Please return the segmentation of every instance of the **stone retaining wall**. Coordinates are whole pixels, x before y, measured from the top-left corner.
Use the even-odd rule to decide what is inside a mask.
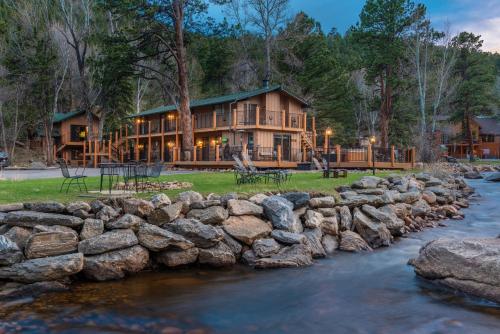
[[[303,192],[292,192],[274,195],[259,194],[244,199],[233,193],[222,196],[210,195],[205,198],[199,193],[188,191],[181,193],[173,203],[165,194],[154,195],[150,201],[134,198],[64,204],[51,202],[0,205],[0,280],[30,284],[34,283],[54,289],[60,289],[60,282],[82,279],[102,281],[116,279],[144,270],[161,267],[173,268],[190,265],[205,265],[213,267],[231,266],[239,262],[257,268],[296,267],[310,265],[317,259],[331,255],[338,251],[363,252],[376,248],[390,246],[398,237],[440,224],[439,220],[446,218],[459,219],[463,216],[459,209],[468,206],[467,197],[472,191],[461,178],[448,176],[440,180],[424,172],[413,176],[393,176],[386,178],[367,176],[347,187],[343,186],[337,189],[339,196],[325,196]]]

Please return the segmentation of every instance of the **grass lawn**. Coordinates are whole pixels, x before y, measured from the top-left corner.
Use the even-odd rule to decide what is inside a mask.
[[[459,159],[459,162],[468,164],[477,165],[500,165],[500,159],[482,160],[478,159],[475,161],[471,163],[470,163],[468,159]]]
[[[273,183],[267,184],[263,183],[237,186],[234,179],[234,174],[230,172],[206,172],[200,173],[161,176],[161,181],[185,181],[194,184],[191,189],[164,191],[169,197],[174,198],[180,192],[187,190],[194,190],[203,194],[216,193],[221,194],[233,192],[252,194],[260,192],[284,190],[297,190],[333,193],[335,187],[345,184],[350,184],[365,175],[371,175],[371,172],[363,172],[349,173],[348,178],[330,179],[323,179],[319,172],[312,173],[308,172],[294,173],[289,183],[281,185],[280,189]],[[12,181],[6,180],[0,182],[0,203],[24,202],[53,200],[66,203],[77,200],[91,201],[94,197],[85,197],[78,191],[78,187],[71,187],[68,194],[64,192],[60,193],[59,189],[63,179],[58,177],[50,179],[39,179]],[[95,190],[99,188],[99,177],[88,177],[87,182],[88,190]],[[376,176],[384,176],[399,172],[378,172]],[[153,193],[137,195],[141,197],[150,197]]]

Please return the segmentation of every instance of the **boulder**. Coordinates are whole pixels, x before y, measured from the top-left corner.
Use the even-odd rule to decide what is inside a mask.
[[[148,222],[155,225],[162,225],[173,221],[178,218],[182,211],[183,207],[183,202],[176,202],[176,203],[158,208],[153,211],[148,218]]]
[[[75,235],[76,238],[78,238],[78,233],[73,229],[69,227],[65,226],[55,225],[51,226],[41,225],[37,225],[33,227],[32,232],[32,233],[53,232],[69,233]]]
[[[22,203],[11,203],[9,204],[0,204],[0,212],[1,212],[20,211],[24,209],[24,204]]]
[[[375,209],[377,208],[367,205],[363,205],[362,210],[366,215],[377,222],[383,223],[393,236],[401,236],[404,232],[404,221],[397,216],[392,209],[388,206],[381,207],[380,209]]]
[[[28,259],[38,258],[61,255],[71,253],[77,251],[78,241],[78,237],[76,233],[60,232],[42,232],[31,235],[26,244],[24,253]]]
[[[320,227],[324,219],[324,218],[322,214],[313,210],[307,210],[304,216],[304,225],[308,228],[316,228]]]
[[[271,233],[271,237],[274,237],[273,238],[281,243],[288,245],[304,243],[306,242],[306,238],[303,234],[295,233],[279,230],[273,230]]]
[[[79,201],[77,202],[73,202],[69,203],[66,207],[66,211],[72,214],[73,214],[77,211],[83,210],[81,211],[87,212],[91,211],[91,207],[87,202]]]
[[[139,244],[131,247],[92,256],[86,256],[85,259],[83,269],[83,274],[89,279],[98,281],[102,281],[118,279],[125,277],[125,275],[138,272],[144,269],[147,265],[149,261],[149,252]]]
[[[238,258],[242,255],[241,254],[243,248],[241,244],[227,233],[221,228],[218,228],[221,233],[223,234],[224,238],[223,237],[223,242],[227,244],[232,251],[234,255]]]
[[[464,178],[469,179],[482,179],[483,177],[479,172],[475,171],[472,171],[464,173]]]
[[[436,196],[433,192],[429,191],[424,191],[422,194],[422,199],[426,201],[427,203],[431,205],[435,204],[437,200]]]
[[[6,279],[18,282],[29,283],[43,281],[47,281],[58,280],[76,274],[82,270],[83,266],[83,254],[79,253],[72,253],[74,254],[69,254],[51,257],[40,258],[28,260],[5,267],[0,267],[0,279]]]
[[[329,196],[325,197],[319,197],[311,198],[309,202],[309,206],[312,208],[331,208],[335,207],[335,198],[332,196]]]
[[[367,195],[382,195],[384,194],[386,190],[382,188],[369,188],[367,189],[357,189],[354,191],[358,194]]]
[[[441,238],[428,243],[420,249],[419,256],[410,263],[414,266],[417,274],[425,278],[463,292],[500,303],[500,238],[477,238],[461,239]]]
[[[450,190],[440,186],[436,186],[434,187],[428,187],[424,189],[427,191],[429,191],[433,193],[437,196],[446,197],[446,196],[450,196],[451,194]]]
[[[338,204],[352,208],[353,208],[361,206],[365,204],[367,204],[378,207],[379,206],[386,204],[390,201],[382,196],[374,195],[351,195],[341,200],[342,201]]]
[[[400,196],[400,202],[411,204],[421,199],[422,195],[419,191],[409,191],[411,192],[401,193]]]
[[[174,233],[167,230],[151,224],[144,223],[140,225],[137,233],[137,237],[140,245],[152,251],[157,252],[165,249],[168,247],[174,247],[179,249],[184,250],[194,247],[194,244],[180,235]]]
[[[188,212],[187,218],[192,218],[200,221],[205,224],[216,225],[220,224],[228,218],[228,211],[221,206],[212,206],[205,209],[194,209]]]
[[[425,182],[430,181],[431,177],[432,176],[428,173],[420,172],[422,173],[415,174],[415,179]]]
[[[264,200],[262,203],[266,217],[270,220],[274,228],[284,230],[291,232],[300,232],[302,228],[300,221],[297,221],[293,211],[293,203],[284,198],[280,196],[273,195]]]
[[[6,216],[6,213],[2,212],[0,212],[0,234],[4,234],[9,227],[9,226],[3,224]]]
[[[310,194],[306,192],[289,192],[282,195],[280,195],[292,203],[294,207],[294,209],[296,209],[307,206],[308,203],[310,199]]]
[[[242,200],[230,199],[227,203],[228,210],[230,215],[235,216],[248,215],[252,215],[259,216],[263,214],[263,208],[259,205],[253,203],[253,202],[246,200]]]
[[[105,253],[113,250],[127,248],[138,244],[138,240],[134,232],[130,229],[116,229],[118,230],[113,230],[94,237],[80,241],[78,247],[78,251],[86,255],[91,255]]]
[[[156,257],[156,261],[168,267],[176,267],[191,264],[196,262],[198,258],[199,252],[199,248],[194,247],[187,249],[183,250],[175,249],[170,249],[159,252]]]
[[[28,229],[23,227],[13,226],[3,235],[8,238],[12,241],[16,243],[21,250],[23,250],[25,246],[27,241],[31,235],[32,232]]]
[[[338,234],[339,230],[339,226],[338,221],[336,216],[331,216],[333,217],[325,217],[322,222],[320,227],[322,232],[325,234],[334,235],[334,236]]]
[[[227,220],[223,222],[223,228],[229,235],[238,240],[250,246],[256,240],[268,236],[272,230],[270,225],[264,221],[254,216],[231,216]]]
[[[62,203],[54,202],[37,202],[33,203],[26,203],[24,204],[24,208],[25,210],[41,212],[48,213],[63,213],[66,211],[66,207]]]
[[[83,224],[83,220],[80,218],[72,216],[53,213],[47,213],[31,211],[14,211],[8,213],[5,218],[4,223],[15,226],[29,227],[33,227],[36,225],[58,225],[72,227],[77,227]]]
[[[318,258],[325,257],[326,253],[323,247],[321,242],[322,238],[322,234],[320,229],[309,229],[302,233],[306,236],[307,239],[305,244],[310,248],[311,252],[313,258]]]
[[[359,208],[355,208],[353,214],[353,221],[355,229],[372,248],[377,248],[383,246],[390,246],[392,238],[390,232],[387,228],[384,223],[378,222],[372,220],[363,213]]]
[[[203,201],[203,197],[200,193],[193,191],[187,191],[179,193],[178,198],[179,201],[181,202],[185,202],[188,206],[195,202],[199,202]]]
[[[250,201],[256,204],[261,205],[264,200],[270,196],[264,195],[266,194],[259,193],[249,198],[249,202]]]
[[[425,182],[425,187],[439,186],[443,184],[443,181],[435,177],[431,177],[428,181]]]
[[[151,197],[151,202],[155,208],[159,208],[166,205],[170,205],[171,204],[171,200],[170,199],[167,195],[163,193],[158,193],[160,194],[156,194]]]
[[[107,222],[116,218],[119,216],[119,212],[112,207],[107,205],[103,205],[100,210],[96,213],[96,219],[99,219],[106,223]]]
[[[414,217],[424,217],[428,215],[432,212],[432,209],[429,204],[424,200],[422,199],[412,204],[412,208],[411,213]]]
[[[23,302],[23,300],[28,301],[32,300],[37,297],[50,292],[60,292],[69,290],[69,286],[57,281],[44,281],[42,282],[37,282],[33,283],[25,284],[14,282],[10,282],[1,287],[0,296],[0,302],[6,301],[7,302],[15,302],[19,301]]]
[[[137,231],[142,223],[145,223],[145,220],[138,216],[128,213],[127,213],[116,220],[109,221],[105,224],[106,228],[110,230],[115,229],[132,229],[133,231]]]
[[[105,205],[102,201],[96,199],[91,202],[90,203],[91,208],[91,212],[96,213],[100,211]]]
[[[4,235],[0,235],[0,265],[11,265],[22,261],[23,257],[23,254],[17,244]]]
[[[199,249],[198,263],[202,264],[206,264],[215,267],[224,267],[233,265],[236,263],[236,259],[231,249],[230,249],[225,243],[221,242],[211,248]]]
[[[374,176],[364,176],[359,180],[353,183],[351,186],[354,189],[362,189],[377,188],[380,183],[384,182],[384,179]]]
[[[206,200],[198,202],[191,203],[190,205],[190,209],[205,209],[214,206],[221,206],[222,204],[220,200],[218,199],[215,199],[211,200]]]
[[[325,217],[328,217],[337,216],[337,210],[334,208],[318,208],[316,211],[320,213]]]
[[[496,182],[500,182],[500,172],[495,172],[493,173],[492,173],[485,178],[486,181]]]
[[[239,198],[238,194],[234,192],[230,192],[230,193],[225,194],[221,196],[220,197],[221,205],[226,206],[227,206],[227,202],[232,199],[237,199]]]
[[[242,262],[248,265],[253,267],[255,264],[255,260],[256,262],[257,258],[252,249],[247,249],[249,250],[244,251],[241,258]]]
[[[99,235],[103,233],[104,231],[104,224],[102,220],[89,218],[84,221],[84,223],[82,229],[80,233],[80,239],[83,240],[91,238]]]
[[[360,235],[352,231],[344,231],[340,233],[340,240],[339,249],[345,251],[352,252],[367,251],[371,251],[372,249]]]
[[[204,224],[196,220],[190,219],[178,219],[173,222],[165,225],[164,228],[172,232],[180,235],[186,238],[200,248],[208,248],[212,247],[216,245],[223,239],[223,235],[218,229],[213,226]]]
[[[255,255],[262,258],[263,257],[269,257],[278,252],[281,248],[281,246],[272,238],[266,238],[264,239],[259,239],[255,241],[252,245],[252,249]]]
[[[339,247],[338,237],[326,234],[322,237],[321,243],[326,254],[329,255],[333,254]]]
[[[152,202],[147,201],[142,199],[134,198],[123,199],[122,203],[123,211],[126,213],[141,217],[148,217],[152,213],[155,208]]]
[[[311,251],[309,247],[303,244],[294,244],[294,245],[287,247],[282,248],[278,253],[268,258],[264,258],[256,259],[254,263],[254,267],[263,269],[270,268],[298,267],[312,265],[313,261]]]
[[[340,218],[340,230],[343,231],[347,230],[351,230],[353,229],[352,216],[350,210],[348,206],[340,206],[338,210]]]

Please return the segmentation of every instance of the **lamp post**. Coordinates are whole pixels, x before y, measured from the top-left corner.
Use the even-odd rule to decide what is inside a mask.
[[[326,173],[326,177],[330,178],[330,137],[332,134],[333,133],[331,128],[329,127],[328,127],[325,132],[325,139],[327,142],[327,159]]]
[[[375,174],[375,154],[374,145],[376,142],[376,138],[373,134],[373,136],[371,136],[369,140],[371,145],[372,157],[372,172],[374,176]]]

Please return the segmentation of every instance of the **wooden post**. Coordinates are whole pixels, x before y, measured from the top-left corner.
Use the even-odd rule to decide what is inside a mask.
[[[193,162],[196,162],[197,160],[197,146],[194,146],[193,149]]]
[[[285,129],[285,121],[286,123],[285,114],[285,110],[282,110],[281,113],[281,125],[282,129]]]
[[[215,109],[213,112],[212,118],[213,116],[212,122],[213,122],[212,126],[214,130],[217,128],[217,115]]]
[[[97,168],[97,163],[99,147],[98,146],[98,141],[96,138],[94,141],[94,164],[93,162],[94,168]]]
[[[175,139],[175,145],[177,149],[180,149],[179,144],[179,136],[178,125],[179,119],[178,114],[175,120],[175,134],[176,132]],[[178,160],[180,156],[181,155],[178,155]]]
[[[148,121],[148,141],[147,158],[147,163],[150,163],[151,161],[151,121]]]
[[[412,147],[411,150],[411,163],[412,169],[415,165],[416,153],[416,151],[414,147]]]
[[[161,151],[161,161],[164,162],[165,158],[164,154],[165,148],[165,125],[164,127],[165,122],[165,118],[166,117],[162,116],[161,123],[161,143],[160,147]]]
[[[220,161],[220,156],[219,151],[220,145],[216,144],[218,145],[215,145],[215,157],[216,161]]]
[[[260,126],[260,108],[258,105],[256,108],[256,124],[255,124],[257,128]]]
[[[119,140],[118,131],[115,131],[115,142],[114,140],[116,146],[117,145],[118,145]]]
[[[177,147],[173,147],[173,155],[172,159],[174,163],[175,162],[177,161]]]
[[[247,153],[247,145],[245,142],[242,147],[242,151],[243,153]]]
[[[313,144],[315,150],[316,147],[316,141],[317,137],[316,128],[315,118],[316,117],[312,116],[312,124],[313,140]]]
[[[282,155],[281,144],[278,144],[277,147],[277,156],[278,166],[282,165],[281,164]]]
[[[108,159],[109,163],[111,161],[112,149],[112,138],[110,133],[110,139],[108,141]]]
[[[373,155],[372,149],[372,145],[370,144],[368,144],[367,151],[367,159],[368,165],[369,167],[373,167],[372,158],[372,153]]]
[[[391,166],[394,167],[395,165],[395,149],[394,145],[391,145],[390,158]]]
[[[84,140],[83,143],[83,165],[85,168],[86,164],[86,140]]]
[[[54,160],[57,160],[57,147],[54,143],[53,148],[53,156]]]
[[[306,162],[307,160],[307,149],[305,144],[303,144],[302,147],[302,162]]]
[[[341,146],[337,144],[336,146],[335,144],[336,157],[336,161],[339,166],[340,166],[341,158]]]
[[[232,114],[232,126],[235,127],[236,127],[237,121],[236,116],[237,118],[237,109],[233,109]]]
[[[292,126],[292,117],[290,113],[288,116],[288,128],[291,128]]]
[[[125,126],[125,148],[126,152],[129,152],[128,134],[128,126]],[[130,160],[130,155],[129,158]]]
[[[328,154],[327,149],[328,149],[327,144],[329,140],[329,136],[325,133],[324,141],[323,150],[326,154]]]
[[[303,113],[303,130],[306,131],[307,131],[307,113]]]

